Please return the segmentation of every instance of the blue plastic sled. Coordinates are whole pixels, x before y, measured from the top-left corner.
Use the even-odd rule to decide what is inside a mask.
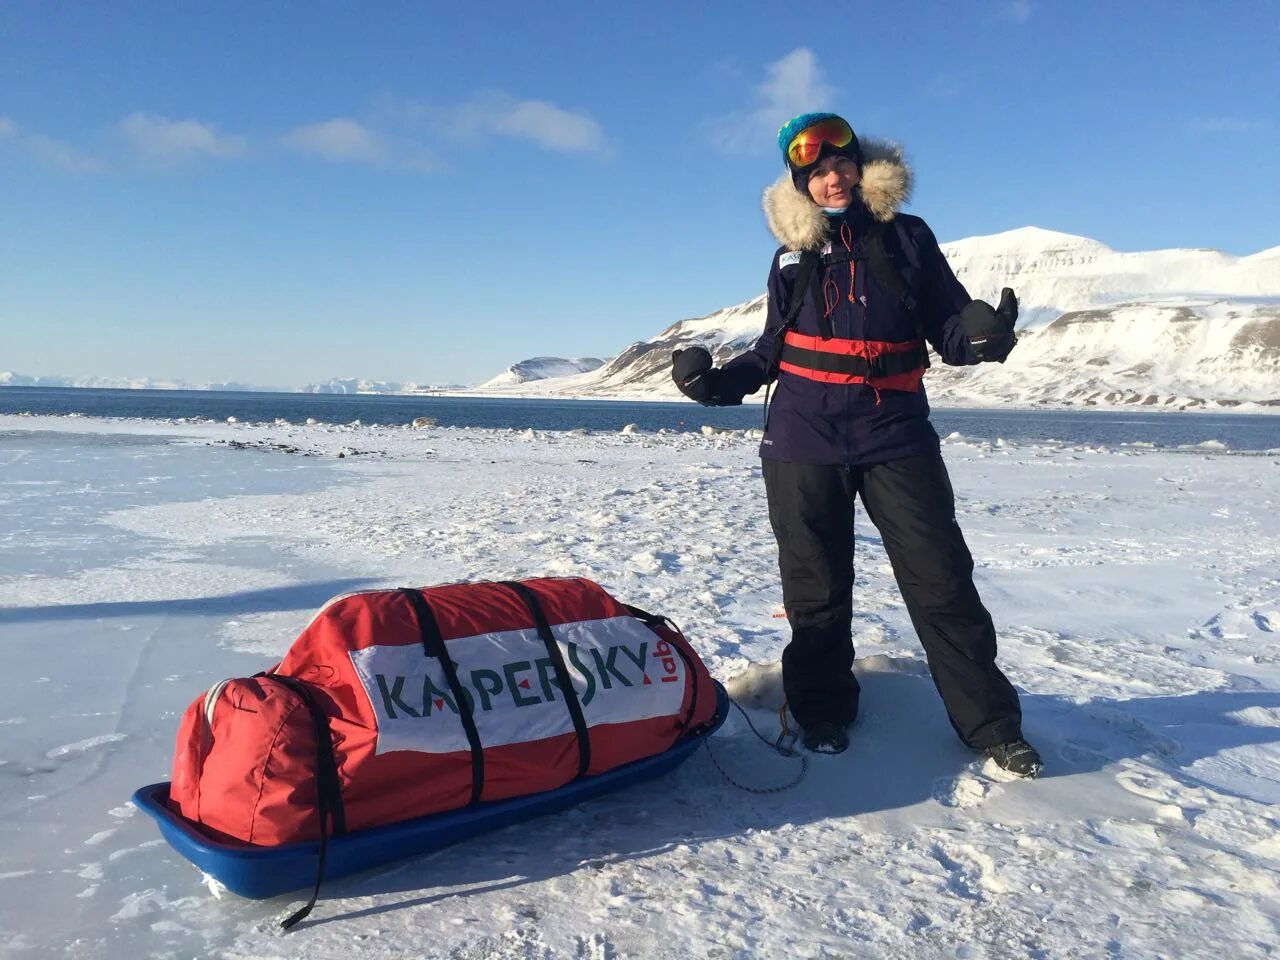
[[[724,688],[716,681],[717,712],[708,729],[682,739],[662,753],[540,794],[492,802],[330,837],[327,847],[323,878],[329,880],[422,854],[541,815],[559,811],[578,803],[669,772],[691,756],[726,719],[730,703]],[[270,847],[258,847],[229,844],[208,838],[192,823],[168,809],[169,781],[144,786],[133,794],[133,803],[156,820],[164,839],[188,861],[238,895],[261,900],[312,885],[316,879],[318,842],[303,842]]]

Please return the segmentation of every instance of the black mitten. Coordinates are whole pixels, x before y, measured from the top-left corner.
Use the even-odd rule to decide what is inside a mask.
[[[712,406],[718,404],[718,391],[719,371],[713,368],[711,353],[701,346],[675,351],[672,356],[672,377],[677,386],[686,397],[703,405]]]
[[[960,315],[961,328],[979,359],[984,362],[991,361],[1004,362],[1017,341],[1014,329],[1018,313],[1017,299],[1012,289],[1004,287],[999,306],[994,309],[984,301],[974,300],[963,308]]]

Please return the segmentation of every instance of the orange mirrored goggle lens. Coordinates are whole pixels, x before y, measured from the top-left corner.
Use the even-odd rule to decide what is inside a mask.
[[[797,167],[805,167],[817,161],[823,143],[839,148],[847,147],[853,140],[853,131],[845,121],[833,117],[815,124],[798,133],[789,145],[787,153],[790,162]]]

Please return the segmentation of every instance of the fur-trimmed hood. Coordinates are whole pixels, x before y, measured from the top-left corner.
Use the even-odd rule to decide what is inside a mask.
[[[904,158],[901,146],[893,142],[864,138],[858,138],[865,158],[860,185],[856,189],[855,202],[861,201],[876,220],[887,223],[909,199],[912,186],[912,173]],[[790,251],[820,250],[828,240],[828,224],[821,208],[796,189],[789,170],[764,191],[762,204],[769,229],[778,241]]]

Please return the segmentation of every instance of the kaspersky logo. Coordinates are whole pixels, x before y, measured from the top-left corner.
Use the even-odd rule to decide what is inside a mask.
[[[482,743],[487,747],[530,742],[573,732],[573,721],[546,646],[533,628],[521,628],[447,640],[449,651],[457,666],[464,703],[458,704],[439,660],[425,655],[420,644],[377,644],[348,652],[377,727],[377,754],[403,750],[440,755],[470,748],[458,710],[469,706]],[[552,629],[588,726],[679,716],[684,706],[686,666],[673,646],[635,618],[622,616],[552,625]]]
[[[579,700],[585,709],[601,692],[680,682],[675,650],[660,637],[656,643],[622,644],[586,648],[573,643],[563,644],[570,670],[586,683]],[[458,676],[464,698],[472,713],[514,708],[520,709],[563,700],[564,692],[558,680],[553,661],[548,657],[512,660],[498,667],[470,669],[459,663]],[[459,708],[447,685],[421,673],[413,676],[375,672],[372,677],[386,719],[425,718],[448,711],[457,716]]]

